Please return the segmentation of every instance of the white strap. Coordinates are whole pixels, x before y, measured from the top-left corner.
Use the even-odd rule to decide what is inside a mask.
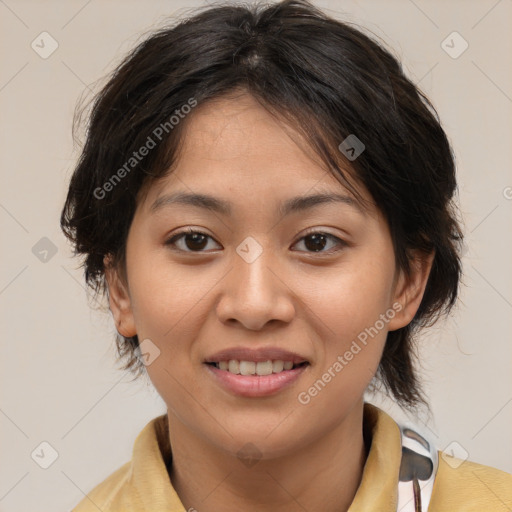
[[[400,429],[402,446],[402,455],[398,488],[398,501],[397,512],[427,512],[438,467],[438,452],[433,442],[426,439],[426,435],[420,435],[417,431],[405,426],[399,425]]]

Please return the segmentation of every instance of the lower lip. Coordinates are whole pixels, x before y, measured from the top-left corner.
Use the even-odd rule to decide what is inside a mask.
[[[305,370],[308,365],[306,364],[290,370],[286,370],[279,373],[263,376],[252,375],[246,376],[235,374],[225,370],[221,370],[214,366],[206,364],[208,369],[214,377],[219,382],[229,391],[235,394],[246,397],[260,397],[269,396],[275,394],[294,383]]]

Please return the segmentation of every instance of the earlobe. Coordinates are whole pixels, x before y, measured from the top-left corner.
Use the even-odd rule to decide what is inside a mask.
[[[105,277],[108,288],[108,293],[109,307],[114,319],[118,333],[125,337],[132,337],[137,334],[132,309],[131,299],[127,288],[120,276],[118,270],[112,264],[111,256],[107,255],[104,259]]]
[[[397,312],[393,319],[389,323],[389,330],[392,331],[404,327],[410,323],[414,317],[419,307],[424,294],[432,266],[435,254],[434,252],[427,254],[416,251],[410,261],[411,268],[409,276],[401,269],[396,283],[393,304],[399,304],[399,307],[394,308]]]

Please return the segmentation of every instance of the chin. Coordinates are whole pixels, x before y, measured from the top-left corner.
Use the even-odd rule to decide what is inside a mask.
[[[211,441],[220,448],[239,458],[245,455],[249,456],[253,455],[263,460],[277,458],[295,451],[303,445],[304,441],[303,437],[305,433],[302,426],[288,424],[285,426],[274,421],[264,422],[260,421],[249,425],[246,421],[241,425],[231,424],[227,430],[232,435],[226,434],[220,440],[216,435],[216,439]],[[298,428],[302,428],[302,436],[297,437]]]

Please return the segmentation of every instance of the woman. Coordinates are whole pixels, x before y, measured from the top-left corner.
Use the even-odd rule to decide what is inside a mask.
[[[384,412],[364,401],[363,395],[375,376],[402,407],[412,409],[425,403],[414,369],[412,335],[454,306],[461,270],[458,249],[462,238],[452,202],[456,187],[453,153],[431,104],[404,75],[396,59],[357,29],[330,18],[305,1],[286,1],[267,7],[213,6],[173,27],[153,34],[126,58],[94,102],[85,148],[72,178],[60,223],[84,261],[87,283],[99,293],[106,292],[119,335],[118,348],[127,370],[146,372],[167,406],[167,413],[151,421],[135,440],[133,458],[88,494],[74,510],[259,511],[376,511],[507,510],[512,504],[511,475],[485,466],[440,455],[430,441],[413,430],[401,428]]]

